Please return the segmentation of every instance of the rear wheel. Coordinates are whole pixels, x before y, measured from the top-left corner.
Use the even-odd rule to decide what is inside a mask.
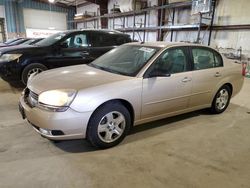
[[[33,75],[33,73],[37,74],[43,71],[47,70],[47,67],[39,63],[35,63],[33,64],[27,65],[24,69],[22,73],[22,80],[23,84],[25,84],[26,85],[28,80],[32,73]]]
[[[231,90],[229,86],[225,85],[221,87],[216,94],[213,100],[212,106],[211,108],[211,112],[217,114],[224,112],[228,106],[230,102],[231,96]]]
[[[87,138],[91,143],[93,145],[99,148],[107,148],[112,147],[118,144],[124,139],[128,132],[131,125],[131,119],[130,114],[127,109],[127,108],[118,102],[112,102],[107,104],[106,104],[99,108],[92,116],[89,122],[87,132]]]

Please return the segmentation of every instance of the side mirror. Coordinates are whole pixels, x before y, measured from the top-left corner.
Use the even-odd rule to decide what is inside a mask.
[[[60,44],[60,47],[63,48],[68,48],[68,43],[66,42],[64,42]]]
[[[160,71],[155,70],[153,71],[148,74],[148,78],[161,77],[169,77],[172,75],[168,73],[163,73]]]

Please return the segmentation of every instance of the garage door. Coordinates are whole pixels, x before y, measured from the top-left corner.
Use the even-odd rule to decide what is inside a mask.
[[[66,13],[54,12],[40,10],[30,9],[24,9],[23,14],[24,12],[24,22],[25,28],[42,29],[46,29],[53,28],[57,30],[66,30],[67,28],[67,20]]]

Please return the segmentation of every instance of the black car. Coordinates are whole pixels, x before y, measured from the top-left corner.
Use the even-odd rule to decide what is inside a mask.
[[[0,77],[4,80],[10,83],[18,81],[22,81],[26,85],[29,76],[33,73],[38,73],[45,70],[60,67],[73,65],[80,64],[85,64],[89,63],[98,57],[110,50],[116,46],[126,43],[131,42],[130,36],[117,31],[107,30],[80,30],[76,31],[71,31],[61,32],[53,35],[33,45],[24,45],[12,47],[8,47],[0,49]]]

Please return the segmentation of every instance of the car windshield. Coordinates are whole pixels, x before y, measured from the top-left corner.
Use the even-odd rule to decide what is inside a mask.
[[[57,33],[46,38],[36,43],[35,45],[40,46],[49,46],[55,43],[61,39],[67,34],[65,33],[59,32],[61,33]]]
[[[129,76],[135,76],[141,69],[158,50],[158,48],[152,47],[141,46],[131,45],[123,45],[112,50],[102,56],[94,61],[90,64],[88,65],[90,66],[110,72]]]

